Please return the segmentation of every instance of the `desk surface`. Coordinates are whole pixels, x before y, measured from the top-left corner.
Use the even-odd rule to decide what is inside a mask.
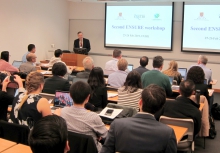
[[[108,97],[108,101],[110,101],[116,103],[118,102],[118,95],[113,97]],[[116,91],[106,91],[109,93],[113,93],[118,94],[118,92]]]
[[[176,136],[177,144],[179,143],[179,142],[187,131],[188,129],[184,127],[182,127],[171,125],[167,125],[173,129]]]
[[[31,148],[28,146],[22,144],[18,144],[2,152],[3,153],[32,153]]]
[[[10,148],[11,147],[16,145],[16,143],[11,141],[0,138],[0,152],[1,152],[5,150]]]

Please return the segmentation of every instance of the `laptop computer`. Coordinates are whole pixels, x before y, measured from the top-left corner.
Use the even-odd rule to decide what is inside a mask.
[[[133,69],[133,64],[128,64],[127,69],[130,71],[134,70]]]
[[[174,77],[169,76],[169,80],[172,87],[173,83]]]
[[[70,98],[70,93],[67,91],[57,91],[55,92],[54,103],[54,107],[51,109],[56,108],[54,109],[58,108],[69,107],[73,105],[73,101],[71,97]]]
[[[178,68],[178,71],[181,75],[184,80],[186,80],[187,72],[187,68]]]
[[[204,84],[208,85],[208,80],[206,79],[204,79]]]
[[[22,61],[18,61],[14,60],[12,64],[14,67],[19,68],[20,66],[23,62]]]

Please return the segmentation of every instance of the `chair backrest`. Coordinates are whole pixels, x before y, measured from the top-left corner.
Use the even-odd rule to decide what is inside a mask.
[[[86,78],[82,78],[74,77],[72,83],[79,82],[77,81],[82,81],[86,83],[87,83],[88,79]]]
[[[107,107],[112,108],[119,109],[123,109],[123,111],[116,117],[119,118],[127,117],[131,117],[136,114],[137,114],[137,112],[136,108],[124,106],[116,104],[110,103],[109,104],[108,102]]]
[[[70,151],[67,153],[98,153],[97,148],[93,139],[91,136],[80,134],[68,131],[68,142],[69,140]]]
[[[28,127],[29,126],[22,125],[11,123],[9,123],[5,121],[0,120],[0,137],[11,141],[19,143],[28,145],[28,135],[30,131]]]
[[[71,51],[67,50],[63,50],[62,53],[71,53]]]
[[[163,116],[161,116],[159,121],[165,124],[167,124],[177,126],[188,128],[187,132],[184,134],[189,136],[188,137],[187,140],[189,141],[193,141],[194,135],[194,123],[192,119],[186,119],[178,118],[174,118]]]

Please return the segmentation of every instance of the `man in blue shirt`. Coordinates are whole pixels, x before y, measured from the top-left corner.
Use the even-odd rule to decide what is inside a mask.
[[[35,53],[36,52],[36,48],[34,44],[29,44],[28,47],[28,52],[27,52],[22,56],[22,60],[23,62],[27,62],[27,57],[26,59],[27,54],[31,53]]]
[[[206,56],[202,55],[200,55],[197,62],[197,65],[192,65],[195,66],[199,66],[203,69],[205,76],[205,80],[206,78],[209,85],[212,80],[212,73],[211,69],[206,67],[207,61],[208,63],[208,58]],[[190,69],[192,66],[189,68]]]

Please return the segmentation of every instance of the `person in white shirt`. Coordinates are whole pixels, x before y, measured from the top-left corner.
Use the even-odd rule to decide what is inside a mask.
[[[118,60],[122,58],[122,54],[121,50],[115,49],[113,52],[113,59],[109,60],[111,61],[106,62],[104,72],[105,75],[108,75],[118,70],[118,65],[117,67]]]
[[[55,49],[54,55],[55,56],[51,58],[48,64],[44,64],[43,66],[48,67],[50,69],[52,69],[53,65],[58,62],[61,62],[66,65],[65,62],[64,62],[61,60],[63,53],[61,49],[57,49],[56,51]],[[71,74],[72,72],[67,66],[67,74]]]

